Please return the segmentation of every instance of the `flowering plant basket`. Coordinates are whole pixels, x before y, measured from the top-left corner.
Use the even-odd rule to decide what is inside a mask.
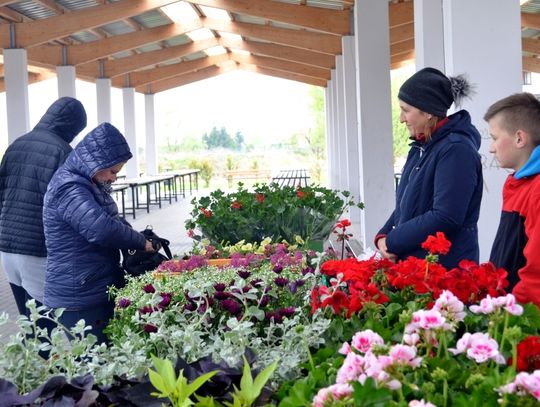
[[[319,186],[311,186],[296,188],[286,186],[280,187],[276,184],[257,184],[252,192],[244,187],[240,182],[236,191],[228,194],[218,189],[208,196],[192,199],[193,208],[190,219],[185,222],[190,236],[197,240],[207,237],[214,246],[223,243],[234,244],[242,240],[249,243],[260,242],[267,237],[275,241],[285,240],[293,243],[298,235],[305,241],[326,239],[332,230],[337,219],[350,205],[363,206],[354,202],[347,191],[337,191]],[[200,235],[194,230],[200,230]]]

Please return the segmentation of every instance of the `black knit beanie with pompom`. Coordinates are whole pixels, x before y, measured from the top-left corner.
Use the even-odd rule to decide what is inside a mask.
[[[399,91],[398,98],[404,102],[419,109],[424,112],[432,114],[438,117],[445,117],[448,110],[454,101],[458,107],[462,100],[470,96],[473,91],[471,86],[464,76],[448,77],[435,68],[427,67],[417,72],[403,83]]]

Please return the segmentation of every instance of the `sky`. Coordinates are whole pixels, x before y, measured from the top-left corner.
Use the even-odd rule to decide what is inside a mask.
[[[201,135],[215,126],[219,128],[224,126],[231,135],[240,130],[248,142],[285,140],[293,133],[307,131],[311,122],[309,107],[309,86],[301,83],[243,71],[235,71],[156,94],[155,99],[155,117],[156,135],[158,144],[165,144],[166,137],[173,139],[187,135]],[[30,120],[30,129],[36,124],[48,107],[57,97],[57,82],[55,77],[29,86]],[[77,98],[84,104],[88,117],[88,127],[81,133],[85,134],[97,125],[96,97],[95,84],[77,80],[76,86]],[[121,90],[112,88],[112,124],[124,131],[124,125]],[[139,145],[144,144],[145,131],[144,114],[144,96],[136,92],[136,132]],[[6,97],[4,92],[0,100],[0,134],[7,135]],[[2,151],[7,145],[7,137],[1,137]]]

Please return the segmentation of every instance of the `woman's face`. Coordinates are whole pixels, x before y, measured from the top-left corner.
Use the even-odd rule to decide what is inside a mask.
[[[400,110],[400,122],[405,123],[412,137],[413,136],[424,133],[428,124],[428,121],[431,119],[432,115],[422,111],[417,108],[410,105],[400,100],[399,102]]]
[[[94,182],[104,184],[111,184],[117,180],[117,175],[121,170],[125,163],[123,162],[112,167],[101,170],[97,172],[93,178]]]

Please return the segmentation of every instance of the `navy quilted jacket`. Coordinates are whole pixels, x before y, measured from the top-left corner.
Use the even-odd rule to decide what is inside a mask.
[[[449,116],[448,122],[435,132],[428,143],[413,142],[405,164],[396,197],[396,208],[379,233],[388,235],[386,241],[389,252],[396,254],[400,260],[410,256],[422,258],[428,253],[421,248],[421,244],[428,236],[440,231],[453,243],[448,255],[440,256],[440,263],[449,268],[455,267],[463,258],[478,262],[479,254],[477,223],[479,216],[483,185],[481,161],[478,151],[481,140],[480,134],[472,124],[469,113],[463,110]]]
[[[16,139],[8,148],[4,154],[0,168],[0,251],[4,252],[42,257],[46,257],[46,251],[42,217],[43,200],[48,184],[54,173],[72,150],[69,144],[88,123],[83,105],[78,100],[68,97],[63,97],[53,103],[32,131]]]
[[[109,193],[91,180],[98,171],[126,161],[132,157],[127,142],[119,131],[109,123],[103,123],[90,132],[76,147],[52,178],[45,196],[43,219],[48,253],[44,302],[48,306],[55,308],[64,307],[70,310],[82,310],[91,308],[108,302],[107,287],[122,282],[123,272],[120,266],[120,256],[119,249],[144,249],[146,240],[142,234],[134,230],[119,218],[117,206]]]

